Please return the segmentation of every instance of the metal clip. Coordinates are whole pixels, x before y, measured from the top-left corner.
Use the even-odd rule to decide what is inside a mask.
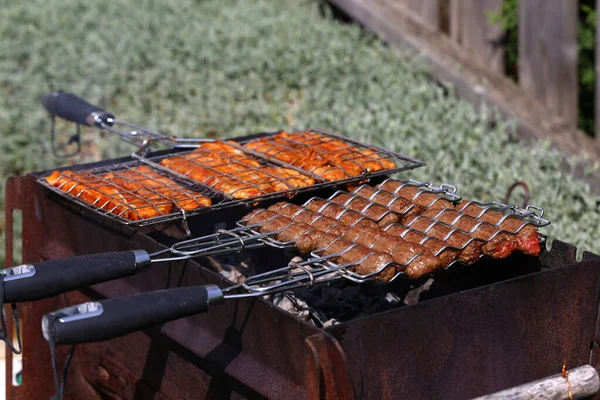
[[[75,151],[70,153],[60,153],[56,143],[55,128],[55,123],[56,117],[53,115],[51,118],[51,150],[54,157],[59,158],[67,158],[72,157],[80,153],[81,149],[81,138],[80,125],[76,123],[76,130],[75,134],[71,136],[67,144],[68,145],[75,143],[78,145]],[[61,147],[64,149],[66,146]]]

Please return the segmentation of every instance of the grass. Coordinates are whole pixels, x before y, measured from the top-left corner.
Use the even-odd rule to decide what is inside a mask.
[[[115,113],[119,118],[180,136],[228,137],[263,131],[317,127],[374,143],[426,161],[429,165],[401,177],[457,184],[461,195],[485,201],[504,198],[507,187],[516,180],[526,181],[531,190],[531,202],[544,207],[553,223],[544,232],[598,253],[600,228],[599,198],[591,193],[590,188],[557,167],[564,160],[572,161],[543,143],[527,148],[511,137],[512,123],[492,123],[492,109],[478,111],[431,81],[418,59],[413,54],[395,52],[358,27],[340,23],[320,13],[316,0],[187,0],[173,1],[129,0],[95,1],[74,0],[54,1],[32,0],[25,2],[3,2],[0,23],[0,173],[3,178],[68,163],[126,154],[132,149],[105,134],[85,133],[87,154],[65,161],[54,159],[49,150],[49,121],[39,102],[41,95],[58,88],[77,93]],[[75,127],[60,123],[58,130],[70,133]]]

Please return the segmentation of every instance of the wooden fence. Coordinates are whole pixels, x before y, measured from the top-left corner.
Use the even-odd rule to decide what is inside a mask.
[[[579,0],[519,0],[518,63],[519,85],[549,108],[557,116],[565,120],[568,127],[576,129],[578,118],[578,49],[577,36]],[[445,33],[469,53],[472,58],[497,72],[504,73],[504,51],[500,43],[502,39],[502,30],[500,26],[490,24],[489,13],[499,11],[504,0],[384,0],[395,7],[399,7],[429,29]],[[600,79],[596,79],[596,86],[596,138],[600,138]],[[600,75],[600,46],[596,46],[596,72]],[[600,29],[597,29],[596,43],[600,43]]]

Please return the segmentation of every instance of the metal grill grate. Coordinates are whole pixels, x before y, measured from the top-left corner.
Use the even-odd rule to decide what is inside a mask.
[[[292,133],[282,132],[257,139],[244,142],[243,147],[252,154],[259,156],[266,157],[273,162],[289,167],[303,170],[329,181],[347,182],[356,181],[359,176],[375,176],[423,166],[421,162],[375,146],[363,144],[359,142],[327,132],[315,130]]]
[[[79,206],[125,225],[144,226],[176,220],[184,220],[190,216],[216,209],[243,204],[252,204],[258,201],[290,198],[300,193],[352,182],[363,181],[384,173],[391,173],[424,165],[418,161],[371,146],[363,145],[354,141],[325,133],[319,133],[329,143],[363,151],[370,151],[371,162],[380,162],[377,154],[381,154],[381,159],[392,160],[396,168],[330,181],[317,174],[247,149],[244,145],[266,138],[271,138],[277,134],[258,135],[259,139],[254,137],[225,142],[218,141],[201,143],[196,149],[179,152],[173,155],[144,155],[140,153],[133,154],[134,161],[116,162],[93,168],[78,168],[78,174],[89,179],[86,183],[89,187],[77,186],[81,191],[64,190],[64,185],[53,186],[45,180],[51,173],[38,174],[38,181],[67,200],[76,202]],[[111,193],[104,193],[106,188],[116,184],[105,177],[125,169],[140,168],[140,166],[150,167],[144,173],[150,178],[155,174],[170,178],[173,186],[180,186],[180,190],[188,190],[210,199],[212,204],[205,204],[201,207],[179,207],[180,197],[174,199],[163,193],[161,198],[147,192],[130,194],[127,189],[118,192],[123,198],[108,200]],[[152,199],[152,204],[145,204],[143,209],[154,211],[140,212],[139,205]],[[88,202],[87,192],[102,195]],[[349,160],[353,158],[352,153],[342,155]],[[299,142],[303,147],[307,143]],[[292,137],[297,134],[288,134]]]

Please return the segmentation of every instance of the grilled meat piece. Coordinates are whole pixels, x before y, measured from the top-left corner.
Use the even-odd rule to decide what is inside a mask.
[[[453,208],[453,204],[441,196],[441,195],[429,192],[420,187],[411,185],[407,183],[398,180],[388,179],[376,187],[404,198],[416,204],[429,208],[429,207],[444,208]]]
[[[385,156],[371,149],[359,149],[340,140],[313,132],[288,133],[284,132],[268,138],[262,138],[249,142],[244,147],[304,169],[329,180],[337,180],[346,178],[350,176],[358,176],[368,172],[374,172],[389,169],[396,168],[396,164]]]
[[[395,163],[387,158],[384,154],[378,153],[372,149],[359,149],[347,143],[329,136],[325,136],[315,132],[288,133],[283,132],[278,136],[288,138],[304,144],[309,148],[314,149],[319,154],[326,154],[328,159],[332,164],[343,166],[345,170],[354,172],[357,175],[366,172],[374,172],[389,169],[396,168]],[[348,164],[348,169],[344,166]]]
[[[534,225],[516,217],[507,217],[501,212],[490,209],[486,209],[469,201],[462,201],[457,205],[456,209],[463,213],[496,226],[505,231],[515,234],[518,249],[528,255],[538,256],[541,252],[541,247],[536,227]]]
[[[408,227],[427,235],[438,239],[444,241],[454,248],[459,249],[458,259],[465,264],[471,264],[475,262],[481,257],[482,253],[480,249],[482,242],[475,239],[464,233],[444,224],[422,216],[417,216],[409,223]],[[400,236],[406,228],[399,225],[391,225],[387,230],[388,233]]]
[[[435,257],[422,245],[408,242],[399,237],[392,236],[378,228],[371,228],[359,225],[351,227],[340,224],[334,219],[326,217],[300,206],[284,202],[280,202],[268,208],[295,221],[306,223],[317,229],[343,238],[376,251],[390,254],[397,263],[407,267],[401,269],[411,278],[416,278],[432,272],[442,266],[442,262],[439,258]]]
[[[403,216],[419,215],[424,209],[424,207],[414,203],[398,195],[395,195],[380,189],[367,185],[363,185],[353,190],[352,193],[381,205]]]
[[[410,242],[421,244],[429,250],[433,255],[439,257],[443,266],[448,266],[458,258],[460,252],[452,247],[449,243],[446,242],[413,229],[397,224],[392,224],[382,230],[394,236],[398,236]]]
[[[279,202],[269,207],[268,210],[272,211],[289,218],[296,222],[305,223],[320,231],[326,232],[341,237],[343,232],[343,225],[336,220],[310,210],[304,207],[285,202]]]
[[[469,235],[486,243],[481,246],[483,253],[497,259],[505,258],[517,249],[518,245],[515,235],[503,233],[500,229],[487,223],[486,221],[473,218],[454,209],[442,209],[432,208],[423,212],[422,216],[431,218],[449,225],[464,232]]]
[[[138,166],[122,171],[112,172],[103,176],[104,179],[120,186],[141,197],[150,202],[155,199],[159,202],[165,203],[171,201],[180,209],[189,210],[210,206],[212,202],[209,198],[185,188],[181,187],[177,183],[146,166]]]
[[[329,260],[339,265],[349,265],[348,269],[364,276],[376,274],[372,277],[387,282],[396,275],[396,269],[393,258],[388,254],[380,253],[338,237],[329,233],[319,232],[313,232],[302,236],[297,242],[297,247],[302,251],[314,246],[316,248],[311,251],[319,250],[319,255],[324,256],[338,254]]]
[[[346,208],[334,203],[324,200],[313,198],[303,205],[306,208],[337,220],[342,224],[352,226],[356,224],[373,227],[378,227],[378,224],[357,212]]]
[[[169,214],[182,209],[191,210],[211,205],[211,200],[203,195],[181,187],[171,180],[144,166],[139,166],[124,170],[111,172],[106,174],[97,176],[84,172],[62,171],[55,171],[45,180],[51,185],[72,195],[77,198],[98,208],[129,220],[142,220]]]
[[[283,241],[282,233],[287,231],[288,233],[293,231],[293,235],[298,235],[295,244],[300,251],[306,253],[319,250],[322,257],[342,253],[329,259],[339,265],[352,264],[348,269],[362,275],[376,274],[375,278],[388,282],[395,274],[396,270],[391,256],[386,254],[378,253],[361,246],[356,245],[348,241],[341,239],[334,235],[314,230],[310,225],[295,222],[288,218],[269,210],[260,210],[253,211],[241,220],[247,225],[262,224],[258,229],[261,233],[278,232],[273,235],[278,240]],[[290,229],[295,226],[297,230]]]
[[[381,205],[371,202],[360,197],[346,193],[340,193],[331,199],[331,202],[341,205],[357,212],[377,222],[380,227],[384,227],[390,224],[399,222],[399,216]]]
[[[160,163],[164,166],[185,176],[231,195],[235,198],[250,198],[260,196],[269,193],[292,190],[298,188],[311,185],[315,183],[313,178],[305,176],[294,170],[285,168],[262,166],[259,161],[231,145],[223,142],[212,142],[203,144],[193,151],[184,155],[165,158]]]
[[[348,174],[341,168],[334,165],[330,165],[325,158],[318,156],[313,150],[297,149],[290,147],[285,143],[276,141],[269,138],[261,138],[244,145],[249,149],[303,169],[330,181],[348,178]]]

